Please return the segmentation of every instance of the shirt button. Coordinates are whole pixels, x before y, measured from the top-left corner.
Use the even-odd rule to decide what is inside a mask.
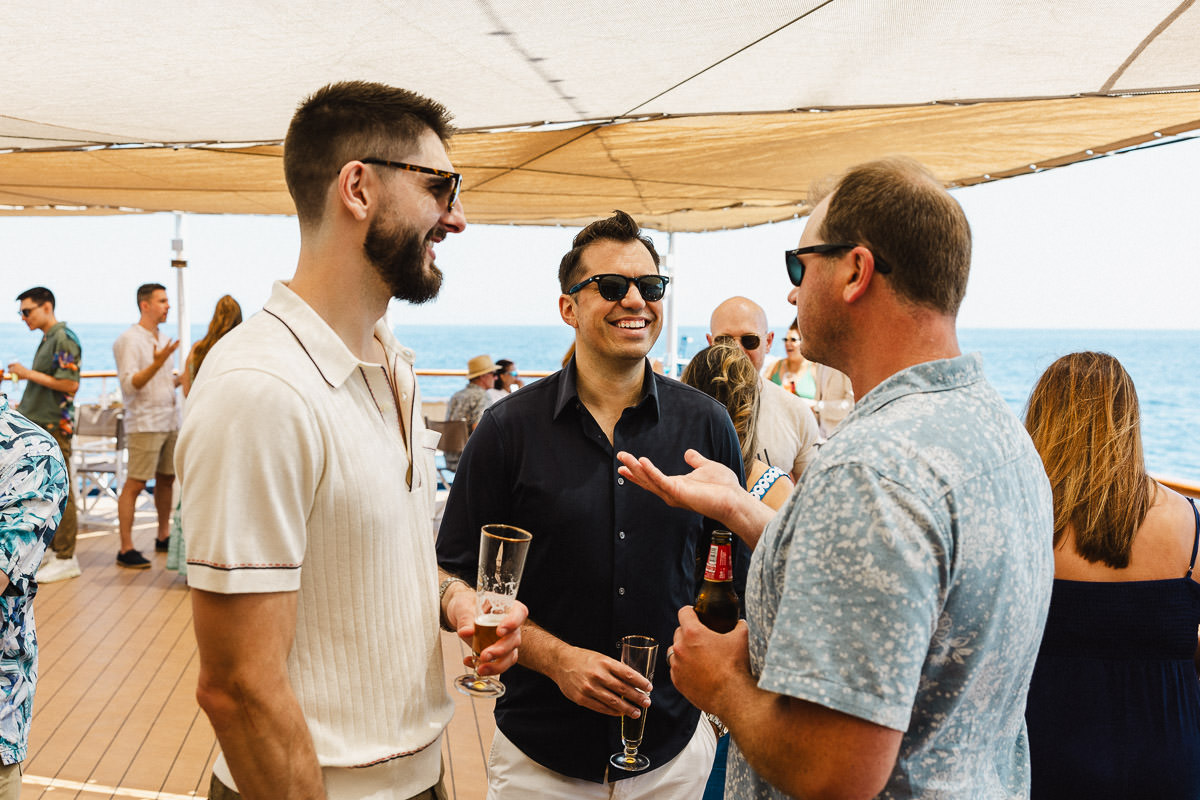
[[[624,539],[626,535],[624,531],[620,531],[618,535],[620,539]]]
[[[622,485],[624,484],[624,480],[622,477],[618,477],[617,481],[618,485]]]
[[[624,596],[625,594],[625,588],[623,587],[619,587],[618,591],[619,595]]]

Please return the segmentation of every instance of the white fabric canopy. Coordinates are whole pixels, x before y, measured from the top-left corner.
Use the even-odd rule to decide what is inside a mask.
[[[906,153],[928,163],[947,184],[974,183],[1051,167],[1200,129],[1200,11],[1191,0],[929,0],[827,0],[823,2],[720,2],[700,0],[684,5],[616,1],[474,0],[383,2],[208,4],[116,0],[103,4],[21,4],[8,8],[0,39],[7,66],[0,121],[0,209],[0,214],[109,213],[174,210],[204,213],[292,213],[282,178],[280,142],[300,98],[330,80],[372,79],[416,90],[446,103],[463,132],[453,142],[452,159],[465,174],[464,203],[472,222],[582,223],[622,207],[652,227],[681,231],[762,223],[803,213],[809,181],[881,154]]]

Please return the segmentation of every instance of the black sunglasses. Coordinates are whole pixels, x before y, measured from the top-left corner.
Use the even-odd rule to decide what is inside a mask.
[[[447,205],[447,210],[451,210],[457,201],[462,183],[462,175],[459,173],[431,168],[407,163],[375,158],[371,157],[360,159],[362,163],[380,166],[385,166],[439,177],[447,181],[449,199]]]
[[[744,334],[737,336],[726,334],[722,334],[714,337],[714,341],[725,341],[731,343],[736,340],[740,342],[742,348],[747,351],[757,350],[762,341],[760,336],[756,334]]]
[[[30,314],[34,311],[36,307],[32,307],[28,308],[20,308],[19,313],[22,318],[28,318]]]
[[[848,243],[829,243],[794,249],[785,251],[785,260],[789,278],[794,286],[800,286],[805,272],[805,264],[798,256],[806,254],[824,254],[851,249],[860,245]],[[890,273],[892,268],[877,255],[873,253],[876,270],[884,274]]]
[[[578,283],[567,290],[566,294],[574,294],[589,284],[595,282],[603,300],[614,302],[622,300],[626,296],[630,284],[636,283],[642,298],[648,302],[654,302],[662,299],[670,279],[661,275],[649,275],[630,277],[618,274],[598,274]]]

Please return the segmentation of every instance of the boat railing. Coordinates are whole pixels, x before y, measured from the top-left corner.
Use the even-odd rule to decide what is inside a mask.
[[[1152,475],[1157,481],[1179,493],[1191,497],[1200,498],[1200,482],[1171,476]],[[101,381],[100,396],[108,396],[107,379],[116,379],[117,375],[116,370],[98,370],[96,371],[83,371],[79,374],[81,379]],[[460,369],[445,369],[419,368],[415,370],[417,376],[440,377],[466,377],[466,370]],[[538,378],[550,375],[552,371],[536,370],[521,370],[524,377]],[[4,375],[6,379],[14,376]]]
[[[98,370],[88,371],[80,371],[80,380],[101,380],[100,395],[104,396],[108,395],[108,380],[117,378],[116,370]],[[444,369],[418,368],[414,371],[418,376],[435,377],[466,377],[466,369]],[[522,370],[523,377],[538,378],[545,377],[553,373],[552,371],[540,370]],[[18,381],[15,375],[10,373],[4,373],[0,376],[0,380],[7,380]]]

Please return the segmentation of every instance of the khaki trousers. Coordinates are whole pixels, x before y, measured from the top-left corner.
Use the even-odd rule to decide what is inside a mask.
[[[56,426],[48,431],[59,445],[66,466],[69,489],[69,497],[58,527],[50,545],[58,559],[67,559],[73,557],[76,549],[77,531],[77,520],[76,495],[73,481],[70,470],[72,438],[63,436]]]
[[[22,781],[22,764],[20,762],[10,765],[0,765],[0,800],[19,800]]]

